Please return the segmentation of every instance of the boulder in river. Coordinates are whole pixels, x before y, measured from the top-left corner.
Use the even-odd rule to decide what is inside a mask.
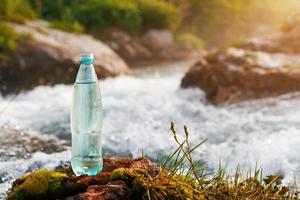
[[[237,45],[211,53],[200,59],[200,61],[193,65],[183,78],[181,83],[182,87],[199,87],[206,93],[208,100],[216,104],[226,102],[230,103],[240,101],[275,96],[291,92],[295,92],[300,90],[300,51],[299,38],[300,28],[299,18],[293,22],[289,22],[296,25],[284,29],[282,33],[271,37],[264,38],[252,39],[242,44]]]
[[[0,64],[1,74],[0,72],[1,92],[6,93],[17,91],[24,89],[29,89],[37,85],[54,84],[63,83],[68,84],[73,82],[79,65],[79,56],[80,52],[90,52],[94,53],[95,59],[94,66],[99,78],[129,73],[130,71],[126,63],[109,47],[105,44],[89,35],[83,34],[78,34],[70,33],[55,29],[49,27],[48,23],[41,21],[29,21],[24,24],[9,24],[17,33],[29,35],[29,38],[22,40],[14,51],[5,57],[0,57]]]

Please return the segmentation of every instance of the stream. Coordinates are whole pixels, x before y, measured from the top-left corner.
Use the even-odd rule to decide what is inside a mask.
[[[142,151],[151,158],[155,158],[159,155],[168,155],[176,146],[170,131],[170,122],[175,122],[179,136],[183,136],[183,125],[188,125],[191,141],[194,145],[206,139],[208,139],[194,154],[195,159],[207,160],[208,165],[213,169],[217,167],[220,159],[230,173],[234,172],[238,163],[245,172],[250,168],[254,169],[256,164],[263,169],[264,176],[275,172],[283,174],[285,183],[292,184],[296,180],[300,181],[300,93],[293,93],[274,98],[255,100],[230,105],[214,106],[206,102],[204,93],[199,89],[194,88],[184,89],[180,88],[180,80],[192,62],[181,62],[162,67],[151,67],[134,70],[134,74],[130,76],[121,76],[100,81],[103,99],[104,113],[103,138],[103,152],[107,155],[128,155],[136,157],[142,156]],[[32,90],[17,96],[0,97],[0,126],[9,126],[32,135],[40,135],[44,138],[52,138],[69,141],[71,137],[69,123],[70,108],[72,89],[72,85],[56,85],[52,86],[39,86]],[[5,193],[14,179],[32,168],[53,168],[63,161],[70,160],[70,149],[68,145],[64,151],[52,153],[35,152],[27,158],[9,159],[0,159],[0,199],[5,197]],[[1,149],[0,151],[14,151],[13,144],[11,148]]]

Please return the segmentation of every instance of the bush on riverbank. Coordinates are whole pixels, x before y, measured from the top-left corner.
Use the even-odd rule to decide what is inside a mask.
[[[18,42],[21,38],[21,36],[16,33],[15,32],[12,28],[7,25],[3,23],[0,23],[0,53],[6,53],[15,49],[18,43]]]
[[[155,28],[163,28],[175,30],[179,26],[181,19],[181,13],[173,4],[159,0],[92,0],[84,1],[76,0],[71,2],[66,0],[46,0],[42,1],[34,0],[28,0],[36,12],[43,18],[50,21],[75,22],[82,24],[87,30],[98,31],[102,30],[106,28],[117,27],[130,32],[135,33]],[[70,29],[67,27],[59,26],[59,28],[66,30]],[[67,23],[60,23],[60,25],[64,24],[67,26]]]
[[[142,22],[141,25],[143,30],[153,29],[165,29],[176,30],[179,26],[181,22],[182,18],[182,14],[180,13],[179,9],[174,6],[173,4],[158,0],[135,0],[140,12]]]
[[[136,4],[132,1],[107,0],[103,0],[99,1],[88,1],[87,3],[78,5],[78,9],[75,9],[76,17],[87,29],[92,30],[98,30],[96,31],[103,30],[104,28],[115,27],[119,27],[130,32],[133,32],[139,28],[141,22],[141,18],[140,13]]]
[[[171,0],[169,1],[163,0],[75,0],[71,1],[67,0],[18,0],[13,1],[7,0],[0,1],[0,19],[22,22],[27,18],[31,18],[36,16],[52,22],[53,27],[68,31],[80,32],[85,30],[98,36],[106,29],[113,28],[118,28],[138,36],[150,29],[171,29],[174,33],[181,32],[187,32],[192,33],[203,39],[208,46],[216,46],[225,45],[240,41],[248,37],[269,33],[276,31],[287,18],[297,12],[299,8],[299,2],[295,0],[278,1],[268,0],[263,1],[259,0],[248,1],[242,0],[235,0],[231,1],[217,0],[204,1],[194,0]]]
[[[23,23],[26,18],[33,18],[37,15],[26,0],[1,0],[0,5],[0,20],[4,20],[16,22],[21,23]]]

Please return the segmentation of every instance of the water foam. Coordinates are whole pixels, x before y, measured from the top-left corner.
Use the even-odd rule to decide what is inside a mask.
[[[247,170],[248,166],[254,168],[257,162],[263,169],[265,174],[280,172],[284,173],[286,182],[292,183],[294,176],[300,173],[300,158],[298,154],[300,150],[300,94],[291,94],[279,97],[252,101],[226,106],[215,107],[205,102],[205,97],[202,91],[197,89],[180,89],[179,85],[182,73],[174,73],[168,77],[155,72],[153,76],[124,76],[102,80],[101,85],[103,97],[104,113],[103,142],[104,150],[107,154],[120,155],[129,154],[136,157],[141,155],[142,149],[144,153],[154,158],[158,154],[167,154],[176,146],[169,130],[169,125],[172,120],[182,135],[181,129],[184,124],[188,125],[192,142],[197,143],[207,138],[208,140],[195,154],[196,158],[206,160],[210,166],[217,167],[220,157],[230,171],[234,171],[238,163]],[[19,95],[6,109],[0,117],[0,122],[12,123],[24,128],[36,130],[44,134],[53,134],[61,138],[70,138],[69,117],[72,87],[64,85],[58,85],[53,87],[39,87],[29,92]],[[0,108],[6,105],[9,101],[9,97],[0,99]],[[0,171],[4,169],[3,164],[0,164]],[[9,167],[14,169],[14,163]],[[49,161],[52,156],[48,156]]]

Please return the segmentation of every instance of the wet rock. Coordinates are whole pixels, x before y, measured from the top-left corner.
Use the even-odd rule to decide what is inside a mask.
[[[206,93],[208,100],[216,104],[227,102],[228,103],[252,99],[276,96],[283,94],[300,90],[300,42],[300,16],[291,22],[294,26],[290,25],[286,27],[282,33],[271,37],[252,39],[242,44],[237,45],[211,53],[200,59],[200,61],[193,65],[183,78],[181,83],[182,87],[199,87]]]
[[[108,45],[128,62],[131,63],[137,62],[139,60],[149,60],[153,56],[152,52],[139,42],[131,37],[129,34],[121,30],[115,29],[111,29],[104,32],[107,36],[105,40]]]
[[[65,165],[65,163],[54,171],[46,170],[45,169],[36,171],[25,175],[15,180],[10,191],[9,190],[7,199],[11,200],[16,199],[60,199],[73,200],[77,199],[88,200],[109,200],[130,199],[129,197],[133,191],[134,179],[128,178],[124,179],[125,175],[121,175],[119,171],[116,176],[115,170],[124,171],[128,170],[132,172],[140,172],[144,174],[148,174],[152,177],[157,176],[160,170],[159,165],[156,164],[144,159],[133,159],[125,157],[121,158],[106,157],[104,160],[104,167],[102,172],[95,176],[84,176],[76,177],[72,172],[70,165]]]
[[[12,179],[12,177],[9,173],[5,172],[1,172],[0,175],[0,184]]]
[[[127,195],[128,189],[124,181],[120,180],[116,181],[111,181],[109,182],[105,185],[93,185],[88,187],[84,193],[81,193],[71,197],[67,197],[66,200],[76,200],[80,199],[85,200],[85,199],[92,200],[119,200],[126,199]]]
[[[31,38],[23,40],[13,52],[9,55],[7,59],[0,59],[0,63],[1,73],[0,80],[3,84],[1,89],[3,93],[13,91],[19,91],[23,89],[29,89],[37,85],[54,84],[63,83],[67,84],[73,82],[79,65],[79,52],[93,52],[95,57],[94,66],[99,78],[104,78],[110,76],[114,76],[129,73],[129,69],[125,62],[110,48],[99,40],[85,34],[73,34],[50,28],[46,22],[34,21],[30,21],[23,25],[17,24],[9,24],[14,28],[16,32],[29,35]]]
[[[32,154],[39,151],[49,154],[56,152],[60,152],[65,150],[67,145],[70,145],[65,140],[59,140],[54,137],[50,137],[42,136],[35,134],[30,134],[13,127],[7,126],[2,126],[0,129],[0,161],[4,161],[20,159],[25,158],[30,158]]]
[[[142,39],[142,42],[149,48],[153,50],[158,50],[166,48],[169,48],[174,42],[174,40],[172,32],[168,30],[148,30],[150,31],[146,32]]]

